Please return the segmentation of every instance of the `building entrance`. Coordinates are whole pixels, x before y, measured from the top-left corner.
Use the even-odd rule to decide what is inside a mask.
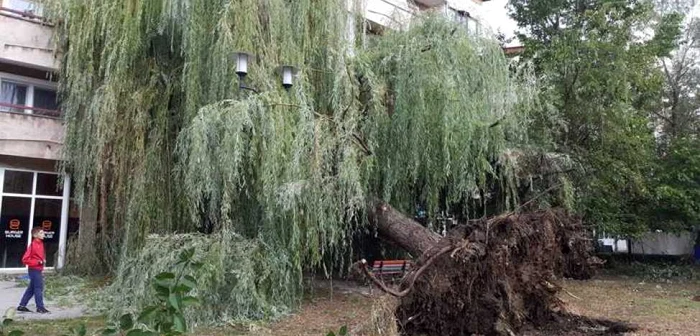
[[[33,227],[40,227],[46,232],[44,243],[47,257],[46,264],[47,268],[62,267],[64,261],[68,218],[69,186],[68,178],[61,180],[58,174],[53,173],[0,168],[0,271],[22,270],[24,266],[21,262],[22,255],[31,241],[30,233]]]

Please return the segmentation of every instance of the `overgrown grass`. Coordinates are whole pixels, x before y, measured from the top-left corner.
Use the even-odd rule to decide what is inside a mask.
[[[700,265],[695,265],[689,262],[683,261],[674,261],[656,260],[643,262],[637,261],[624,261],[613,259],[609,259],[605,268],[602,273],[605,275],[615,275],[638,278],[643,281],[664,283],[687,282],[696,282],[700,283]]]
[[[45,300],[52,301],[56,306],[65,307],[80,305],[86,308],[91,308],[94,301],[94,297],[106,283],[104,279],[96,278],[88,278],[69,275],[50,273],[44,273],[44,296]],[[26,287],[30,281],[26,280],[16,280],[23,275],[13,275],[5,278],[6,281],[16,281],[16,287]]]
[[[103,316],[93,316],[91,317],[87,317],[75,319],[49,320],[39,320],[17,321],[12,325],[12,329],[23,331],[25,335],[36,336],[62,336],[67,334],[70,328],[76,328],[82,324],[85,325],[88,330],[93,331],[98,329],[104,327],[106,321]],[[92,336],[92,333],[87,334]]]

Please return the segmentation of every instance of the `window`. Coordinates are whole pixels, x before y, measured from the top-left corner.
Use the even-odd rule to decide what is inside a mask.
[[[1,0],[3,7],[13,10],[30,14],[33,14],[38,16],[41,15],[42,9],[41,11],[41,6],[33,1],[25,0]]]
[[[454,20],[459,23],[466,26],[467,20],[469,17],[469,13],[465,11],[461,10],[457,10],[453,9],[454,16]]]
[[[54,110],[54,111],[58,110],[58,106],[57,102],[56,91],[37,87],[35,87],[33,97],[33,107],[49,110]]]
[[[6,170],[4,178],[3,189],[4,193],[23,194],[32,195],[34,173],[22,171]]]
[[[3,78],[0,82],[0,112],[28,113],[46,116],[56,117],[60,116],[56,90],[49,87],[50,83],[43,84],[36,80],[28,79],[23,80],[13,78],[19,76],[13,76],[9,79]],[[31,84],[36,81],[38,85]]]
[[[459,10],[450,8],[453,14],[453,19],[459,24],[464,26],[469,34],[480,36],[481,34],[481,26],[476,19],[471,16],[469,12],[463,10]]]
[[[19,106],[26,106],[27,90],[27,86],[11,82],[6,81],[2,81],[0,84],[0,103],[0,111],[13,112],[22,112],[25,110]]]
[[[481,25],[474,19],[470,17],[467,20],[467,28],[469,33],[473,35],[480,36],[481,34]]]

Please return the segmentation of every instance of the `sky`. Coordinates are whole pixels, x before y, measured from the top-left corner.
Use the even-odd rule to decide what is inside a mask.
[[[508,16],[506,7],[509,0],[493,0],[482,3],[483,12],[487,22],[491,27],[494,33],[500,32],[504,34],[507,38],[515,36],[514,32],[517,28],[517,24]],[[508,44],[508,46],[517,45],[517,41]]]
[[[493,0],[482,3],[483,13],[487,21],[494,33],[500,32],[504,34],[507,38],[515,36],[514,32],[517,28],[517,24],[509,17],[506,8],[508,0]],[[700,17],[700,1],[698,1],[691,12],[691,16]],[[507,46],[519,45],[517,40],[513,40],[512,42],[507,44]]]

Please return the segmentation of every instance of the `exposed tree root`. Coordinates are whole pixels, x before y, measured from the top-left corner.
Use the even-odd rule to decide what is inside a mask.
[[[589,279],[601,261],[594,257],[591,239],[579,219],[561,211],[542,211],[534,213],[511,214],[474,222],[456,228],[423,252],[415,265],[414,270],[405,276],[398,290],[383,288],[401,299],[395,313],[401,332],[407,335],[518,335],[528,328],[550,327],[566,315],[563,303],[556,295],[562,289],[556,282],[563,277]],[[596,332],[617,329],[603,324],[590,322],[584,327]],[[414,239],[422,234],[419,229],[411,227],[410,235]],[[413,242],[413,247],[431,245]],[[383,218],[390,218],[395,214],[391,213]],[[392,212],[383,205],[383,211]],[[392,234],[394,240],[401,236]]]

